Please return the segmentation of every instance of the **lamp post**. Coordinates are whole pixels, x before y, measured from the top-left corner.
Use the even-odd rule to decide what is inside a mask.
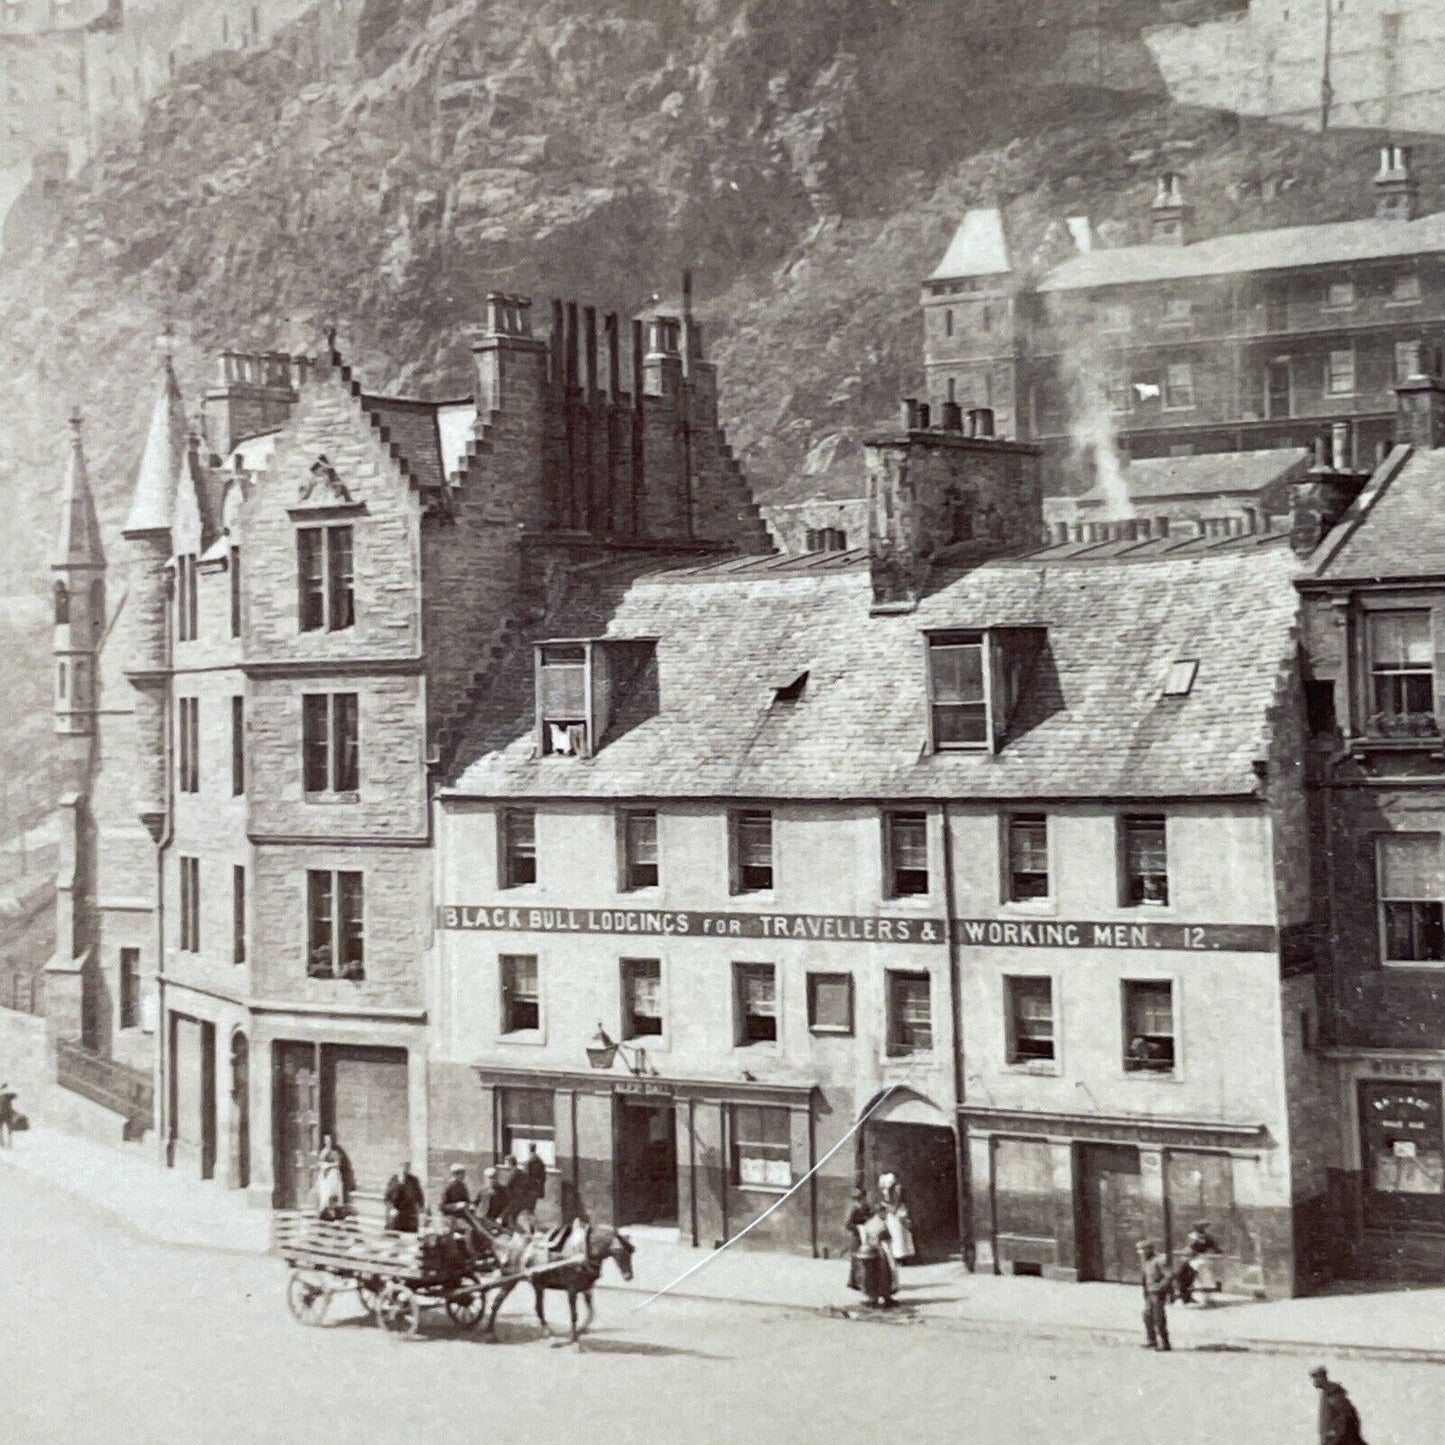
[[[612,1040],[600,1021],[595,1034],[585,1048],[589,1064],[594,1070],[609,1071],[619,1054],[624,1065],[633,1076],[656,1075],[656,1070],[649,1064],[645,1049]]]

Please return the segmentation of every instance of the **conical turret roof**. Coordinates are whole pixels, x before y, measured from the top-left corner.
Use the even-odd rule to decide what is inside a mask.
[[[104,559],[92,493],[90,488],[81,432],[81,416],[77,413],[70,418],[72,436],[62,495],[60,528],[52,565],[57,569],[104,566]]]
[[[155,404],[137,477],[132,507],[124,529],[127,533],[170,529],[174,520],[176,492],[187,454],[187,427],[182,396],[169,355],[165,357],[163,386]]]

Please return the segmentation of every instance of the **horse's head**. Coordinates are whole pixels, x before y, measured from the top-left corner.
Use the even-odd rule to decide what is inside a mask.
[[[633,1278],[632,1260],[636,1248],[630,1239],[619,1231],[613,1230],[606,1249],[606,1255],[614,1260],[624,1279],[630,1282]]]

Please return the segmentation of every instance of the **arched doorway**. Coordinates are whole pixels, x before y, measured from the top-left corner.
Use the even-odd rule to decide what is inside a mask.
[[[231,1173],[233,1187],[243,1189],[249,1187],[250,1155],[249,1118],[249,1043],[245,1034],[238,1032],[231,1037],[231,1093],[234,1123],[234,1148]]]
[[[877,1095],[861,1112],[872,1110],[859,1133],[857,1164],[862,1184],[874,1195],[879,1175],[889,1171],[897,1176],[913,1219],[913,1231],[920,1260],[954,1257],[960,1251],[957,1134],[946,1113],[930,1100],[912,1089],[898,1088],[877,1104]]]

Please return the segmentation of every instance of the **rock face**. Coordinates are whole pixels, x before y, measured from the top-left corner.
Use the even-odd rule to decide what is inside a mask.
[[[1031,7],[998,0],[657,0],[364,0],[354,61],[338,66],[325,30],[336,7],[328,0],[263,47],[191,64],[150,106],[141,135],[101,153],[83,173],[17,205],[16,246],[0,268],[0,484],[12,526],[0,562],[0,594],[40,590],[70,405],[82,405],[104,531],[113,537],[128,492],[158,371],[154,340],[169,321],[181,338],[176,362],[188,395],[201,389],[211,353],[225,346],[311,350],[328,324],[370,388],[460,395],[472,388],[466,337],[489,289],[579,295],[628,315],[693,266],[710,352],[719,363],[724,422],[760,495],[846,481],[864,431],[893,415],[897,396],[919,384],[918,288],[967,205],[1000,202],[1024,260],[1070,215],[1092,214],[1103,242],[1140,237],[1160,156],[1184,173],[1203,228],[1221,230],[1362,213],[1374,136],[1305,136],[1169,105],[1138,37],[1162,12],[1155,0],[1037,0]],[[1418,150],[1427,208],[1440,156]]]

